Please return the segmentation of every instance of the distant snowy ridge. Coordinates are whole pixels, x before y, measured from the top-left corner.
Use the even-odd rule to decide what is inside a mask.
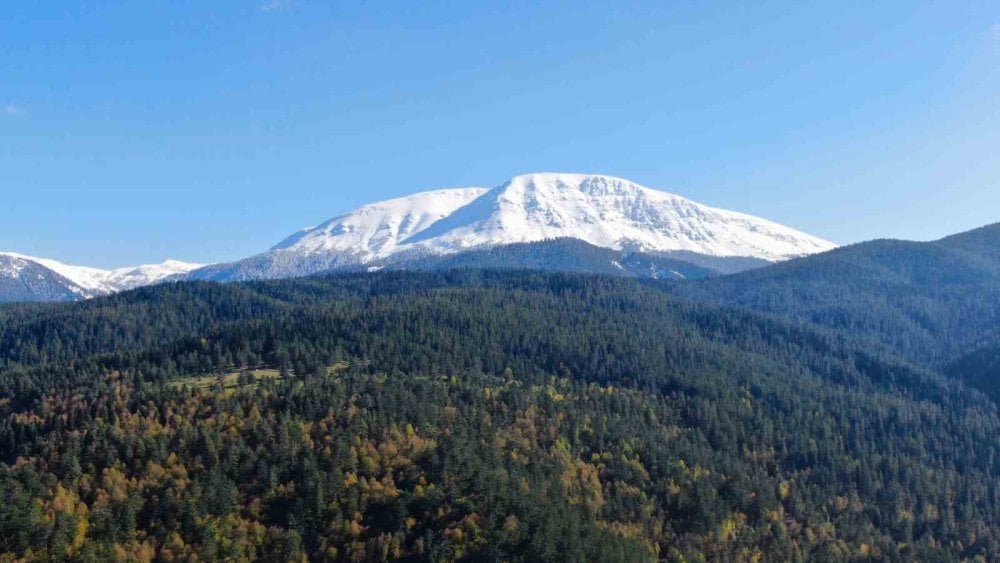
[[[169,259],[157,264],[149,264],[115,269],[107,271],[106,284],[116,292],[161,282],[179,275],[185,274],[205,266],[204,264],[190,263]]]
[[[88,298],[117,292],[159,282],[171,277],[186,274],[205,265],[168,260],[158,264],[151,264],[107,270],[89,267],[68,265],[54,260],[29,256],[12,252],[0,252],[0,277],[9,280],[19,280],[30,268],[34,281],[47,276],[41,267],[54,275],[47,277],[49,282],[62,284],[65,289],[81,298]]]

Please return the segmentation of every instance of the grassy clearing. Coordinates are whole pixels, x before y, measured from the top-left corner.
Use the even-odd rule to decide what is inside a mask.
[[[172,381],[168,384],[174,388],[212,389],[219,385],[223,391],[230,391],[239,387],[240,370],[223,374],[212,374],[181,377]],[[247,385],[248,389],[254,387],[262,380],[280,380],[284,379],[278,370],[270,369],[248,370],[253,379],[253,383]],[[332,376],[348,368],[347,362],[340,362],[328,368],[327,373]]]
[[[196,389],[209,389],[218,386],[225,390],[238,388],[239,384],[240,371],[223,374],[213,374],[194,376],[181,377],[170,382],[170,386],[176,388],[190,387]],[[252,370],[249,372],[254,379],[255,384],[260,381],[265,379],[278,380],[282,379],[279,370],[264,369],[262,370]]]

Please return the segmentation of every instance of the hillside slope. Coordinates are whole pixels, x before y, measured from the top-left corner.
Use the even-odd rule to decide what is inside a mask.
[[[993,225],[933,242],[878,240],[845,247],[829,252],[730,276],[674,286],[673,291],[698,299],[726,305],[736,305],[798,319],[868,337],[891,346],[909,358],[939,367],[1000,336],[1000,225]]]
[[[80,303],[0,308],[0,548],[15,556],[107,559],[117,552],[217,559],[377,558],[383,552],[416,559],[599,560],[606,561],[726,559],[843,560],[862,554],[892,560],[991,558],[1000,552],[1000,511],[995,464],[1000,455],[1000,419],[994,406],[978,393],[841,336],[748,312],[676,300],[652,284],[602,276],[462,270],[445,273],[392,272],[237,284],[183,283],[152,287]]]

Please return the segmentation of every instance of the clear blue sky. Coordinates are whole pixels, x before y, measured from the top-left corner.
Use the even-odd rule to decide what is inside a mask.
[[[512,175],[535,171],[597,172],[621,176],[710,204],[757,214],[843,244],[878,237],[929,239],[1000,220],[1000,2],[695,2],[603,3],[439,2],[360,3],[296,0],[167,2],[12,2],[0,22],[0,248],[103,268],[172,258],[208,262],[239,258],[265,249],[290,233],[366,202],[439,187],[499,184]]]

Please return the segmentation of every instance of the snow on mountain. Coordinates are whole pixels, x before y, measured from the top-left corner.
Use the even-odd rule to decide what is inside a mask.
[[[304,254],[312,254],[336,252],[351,255],[360,262],[367,262],[375,258],[387,256],[397,251],[402,241],[428,228],[488,192],[487,188],[469,187],[423,192],[404,197],[366,205],[348,213],[334,218],[316,227],[299,232],[273,247],[272,251],[289,250]]]
[[[338,254],[347,261],[363,264],[397,255],[448,254],[474,248],[566,238],[579,239],[599,247],[650,252],[680,251],[720,257],[749,257],[775,261],[831,250],[834,244],[757,217],[702,205],[677,195],[647,188],[623,179],[597,175],[543,173],[520,176],[490,190],[475,188],[430,192],[368,205],[295,235],[273,248],[271,252],[293,252],[301,255]]]
[[[115,269],[107,271],[106,283],[116,291],[120,291],[157,283],[171,277],[186,274],[194,270],[204,267],[204,265],[168,259],[160,264],[151,264]]]
[[[67,301],[79,299],[86,294],[85,290],[69,280],[53,271],[35,262],[20,257],[16,255],[0,253],[0,302],[17,301]]]
[[[48,269],[71,282],[77,287],[71,290],[85,297],[89,297],[110,292],[104,281],[108,271],[87,267],[67,265],[54,260],[34,257],[12,252],[4,252],[0,254],[34,263]]]
[[[191,273],[186,278],[217,281],[236,281],[300,276],[326,270],[358,268],[390,255],[405,254],[408,249],[399,247],[402,241],[439,221],[487,192],[486,188],[470,187],[436,190],[366,205],[290,236],[264,253],[231,263],[211,265]]]
[[[172,276],[183,275],[204,265],[168,260],[162,263],[107,270],[89,267],[68,265],[54,260],[34,257],[12,252],[0,252],[0,279],[7,285],[18,283],[17,287],[23,291],[28,291],[25,285],[38,286],[43,280],[46,285],[45,294],[59,293],[79,298],[88,298],[112,293],[158,282]],[[61,289],[58,293],[55,289],[57,285]],[[0,301],[7,300],[1,294]]]
[[[676,195],[647,188],[623,179],[607,176],[551,173],[519,176],[491,190],[463,208],[401,242],[398,247],[422,247],[434,253],[447,253],[478,246],[531,242],[560,238],[575,238],[597,246],[615,249],[632,249],[645,252],[686,251],[712,256],[742,256],[777,261],[833,249],[834,244],[766,220],[740,213],[708,207]]]

